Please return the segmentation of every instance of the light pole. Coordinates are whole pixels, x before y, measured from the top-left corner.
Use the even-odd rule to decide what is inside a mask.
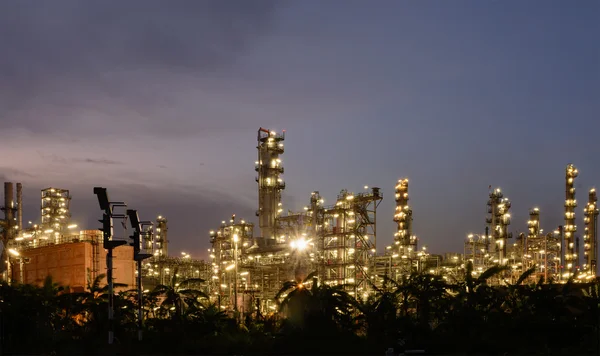
[[[113,239],[113,218],[122,219],[126,217],[124,214],[114,214],[114,208],[117,207],[127,208],[125,202],[111,202],[108,197],[106,188],[100,187],[94,187],[94,194],[97,196],[100,208],[103,212],[103,219],[99,220],[102,224],[101,230],[103,233],[103,246],[107,251],[106,262],[107,268],[107,272],[106,276],[108,285],[108,322],[109,326],[108,337],[108,344],[112,345],[114,341],[114,306],[113,275],[113,250],[118,247],[126,244],[126,241]]]
[[[140,222],[138,214],[136,210],[128,209],[127,211],[127,215],[134,231],[131,237],[132,241],[130,244],[133,248],[133,257],[137,264],[137,283],[138,305],[138,340],[142,342],[143,334],[143,298],[142,275],[142,260],[152,257],[152,254],[146,253],[142,249],[142,238],[148,237],[146,233],[150,231],[147,227],[154,224],[151,222]]]

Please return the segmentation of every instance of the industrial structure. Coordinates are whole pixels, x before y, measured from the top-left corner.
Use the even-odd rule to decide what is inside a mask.
[[[30,221],[27,227],[23,227],[22,197],[22,183],[16,183],[16,202],[14,198],[14,184],[7,181],[4,185],[4,219],[0,220],[2,248],[2,280],[41,285],[47,276],[51,276],[53,281],[69,287],[75,291],[85,290],[98,277],[106,274],[106,251],[102,246],[102,232],[98,230],[80,230],[71,220],[70,204],[71,196],[69,190],[57,188],[46,188],[41,191],[40,212],[40,222],[35,224]],[[145,261],[143,275],[145,288],[152,288],[160,284],[171,285],[174,276],[180,281],[187,279],[202,278],[209,274],[207,264],[186,254],[175,257],[168,257],[167,218],[160,216],[156,219],[155,228],[149,226],[143,236],[143,246],[144,252],[150,251],[154,257]],[[113,258],[114,272],[113,277],[117,282],[131,287],[135,285],[135,265],[131,246],[124,246],[115,250]]]
[[[383,197],[381,189],[365,187],[365,191],[357,193],[342,190],[333,205],[326,205],[318,191],[311,193],[309,204],[300,212],[282,211],[281,191],[286,187],[281,176],[284,172],[281,159],[284,149],[285,135],[261,127],[258,132],[258,160],[255,167],[257,172],[259,232],[255,232],[252,223],[232,217],[229,221],[223,221],[219,228],[210,232],[211,274],[209,288],[213,298],[222,308],[241,313],[264,312],[275,309],[275,295],[285,296],[285,291],[279,290],[285,281],[294,280],[301,283],[310,274],[321,284],[343,285],[348,293],[358,298],[366,298],[388,277],[398,281],[414,272],[440,273],[447,280],[457,280],[464,276],[467,262],[472,264],[475,275],[494,265],[506,266],[508,270],[491,283],[507,283],[515,280],[528,269],[534,268],[532,279],[548,281],[565,281],[577,275],[578,279],[595,277],[597,253],[596,226],[598,211],[593,193],[586,208],[585,262],[585,274],[580,273],[577,263],[577,245],[574,209],[576,205],[573,179],[579,174],[573,165],[567,165],[567,193],[565,205],[565,224],[544,233],[540,223],[540,212],[537,207],[530,210],[526,233],[519,234],[515,241],[509,229],[511,224],[511,201],[504,196],[500,188],[490,189],[488,201],[485,234],[468,234],[462,254],[430,255],[424,245],[419,250],[418,241],[412,230],[413,212],[409,204],[408,179],[400,179],[395,188],[396,209],[392,219],[397,228],[392,245],[385,247],[383,254],[377,254],[377,208]]]
[[[565,224],[563,228],[564,240],[564,247],[565,251],[564,255],[565,267],[564,277],[568,278],[574,275],[578,261],[578,249],[576,245],[577,243],[575,235],[577,229],[575,221],[575,207],[577,207],[577,202],[575,198],[575,192],[574,181],[578,174],[578,170],[571,164],[566,167],[566,191],[565,206]]]
[[[551,276],[554,279],[560,279],[561,251],[562,243],[560,239],[562,227],[544,234],[540,226],[540,213],[539,208],[534,208],[530,210],[528,224],[528,233],[526,237],[520,241],[523,248],[523,257],[522,259],[524,271],[535,266],[535,275],[536,279],[543,278],[548,281]]]
[[[598,243],[597,238],[598,207],[595,189],[590,190],[584,213],[583,260],[580,267],[575,208],[576,204],[574,182],[579,170],[569,163],[566,169],[566,192],[564,208],[564,224],[544,231],[539,208],[530,209],[525,233],[519,233],[514,240],[511,229],[511,202],[499,188],[489,189],[484,232],[469,234],[464,241],[462,253],[431,254],[413,232],[413,210],[409,201],[409,179],[399,179],[394,190],[395,212],[383,220],[396,226],[392,244],[378,251],[377,241],[378,211],[383,197],[382,188],[365,186],[359,191],[341,190],[334,201],[327,204],[319,191],[312,191],[301,211],[283,210],[282,192],[285,188],[282,158],[286,133],[260,128],[257,134],[257,160],[255,164],[258,197],[257,224],[232,215],[210,233],[209,262],[193,259],[189,254],[169,255],[169,226],[167,218],[159,215],[155,221],[134,223],[139,238],[138,259],[134,260],[131,245],[114,249],[113,262],[117,282],[136,285],[135,277],[140,277],[145,290],[160,285],[170,285],[177,289],[185,280],[208,293],[212,301],[228,312],[245,314],[273,312],[286,292],[281,290],[285,281],[294,281],[301,286],[309,279],[323,285],[339,286],[358,299],[368,298],[388,279],[399,282],[416,272],[438,274],[448,281],[459,281],[472,264],[472,274],[477,275],[495,265],[505,266],[507,271],[489,283],[501,284],[515,281],[526,269],[535,269],[531,280],[547,281],[588,280],[597,276]],[[91,280],[106,272],[107,252],[101,243],[103,236],[101,230],[80,230],[71,222],[70,191],[53,187],[41,190],[41,222],[23,227],[22,185],[17,183],[15,200],[12,183],[6,182],[4,197],[4,219],[0,220],[4,279],[24,283],[40,283],[48,275],[76,290],[85,289]]]
[[[597,197],[595,189],[590,189],[588,197],[588,202],[584,211],[584,220],[585,224],[584,235],[584,258],[583,271],[588,279],[596,277],[597,273],[598,245],[597,237],[598,229],[597,224],[599,212],[597,205]]]

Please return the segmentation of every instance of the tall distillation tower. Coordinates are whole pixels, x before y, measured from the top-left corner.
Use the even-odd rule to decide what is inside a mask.
[[[412,210],[408,204],[409,199],[408,190],[408,179],[400,179],[395,188],[395,197],[396,205],[394,219],[393,219],[397,224],[397,231],[395,234],[395,243],[398,247],[397,253],[404,259],[413,257],[412,255],[417,251],[417,241],[416,237],[412,235]]]
[[[70,204],[71,198],[69,190],[54,188],[46,188],[41,191],[41,227],[46,231],[54,234],[58,239],[58,236],[66,231],[70,216]]]
[[[258,173],[256,180],[258,184],[259,198],[259,208],[256,214],[259,218],[259,225],[262,237],[267,242],[274,243],[278,233],[277,228],[276,219],[282,211],[281,202],[281,191],[285,188],[285,184],[281,177],[284,171],[281,161],[280,156],[284,151],[285,130],[280,134],[260,127],[258,131],[258,161],[256,162],[255,169]]]
[[[156,227],[154,230],[154,241],[156,245],[154,251],[154,256],[158,258],[164,258],[168,257],[168,220],[162,216],[158,216],[156,222]]]
[[[536,264],[536,269],[540,269],[545,268],[535,262],[540,259],[539,256],[541,251],[535,248],[535,244],[540,234],[540,212],[538,208],[534,208],[529,211],[529,219],[527,223],[528,227],[528,234],[526,238],[523,243],[524,245],[523,251],[524,259],[524,269],[531,268],[533,264]],[[544,255],[546,252],[544,250]]]
[[[577,206],[577,202],[575,198],[575,193],[574,180],[578,175],[578,171],[574,165],[570,164],[566,167],[566,195],[564,209],[565,207],[565,224],[563,231],[565,250],[565,277],[570,278],[575,272],[578,259],[575,243],[575,233],[577,229],[575,222],[575,209]]]
[[[501,190],[498,188],[489,193],[488,210],[489,216],[487,220],[491,231],[491,236],[494,244],[491,251],[494,255],[493,261],[495,264],[504,265],[507,260],[507,240],[512,236],[508,231],[508,227],[510,224],[510,216],[509,211],[511,204],[508,198],[504,198]]]
[[[592,278],[596,277],[597,271],[598,246],[597,243],[597,223],[599,212],[597,205],[597,197],[595,189],[591,189],[588,198],[588,202],[584,211],[584,220],[585,224],[584,235],[584,261],[583,270],[586,274],[588,278]]]

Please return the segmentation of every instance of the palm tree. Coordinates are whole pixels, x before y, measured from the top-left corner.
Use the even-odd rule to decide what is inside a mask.
[[[284,282],[283,285],[274,298],[279,307],[279,312],[286,316],[289,321],[294,325],[300,327],[304,327],[305,317],[307,312],[310,308],[310,301],[311,292],[305,287],[305,283],[312,279],[312,285],[315,289],[317,285],[315,275],[316,277],[317,272],[311,272],[305,279],[300,281],[296,280],[292,280]]]
[[[177,282],[178,278],[178,271],[177,267],[174,271],[173,276],[169,285],[157,285],[150,294],[153,297],[158,297],[163,300],[160,304],[160,310],[162,315],[167,315],[176,318],[183,318],[185,307],[194,305],[202,299],[209,299],[208,295],[201,291],[200,290],[188,288],[184,289],[184,286],[189,286],[192,284],[198,284],[206,282],[203,279],[197,278],[186,279],[180,283]]]

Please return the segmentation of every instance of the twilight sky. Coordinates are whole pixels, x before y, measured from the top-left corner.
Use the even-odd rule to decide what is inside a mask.
[[[583,229],[582,212],[588,189],[600,181],[600,168],[597,145],[600,122],[600,2],[594,0],[564,1],[453,1],[340,0],[256,1],[63,0],[8,0],[0,2],[0,149],[5,153],[0,165],[0,179],[24,182],[26,221],[39,218],[39,188],[54,186],[72,190],[73,220],[94,229],[101,214],[91,188],[106,185],[113,200],[124,200],[146,220],[161,214],[169,218],[172,255],[184,250],[200,258],[209,245],[207,232],[233,213],[254,221],[257,199],[254,169],[256,131],[260,126],[286,131],[284,208],[298,210],[308,203],[310,191],[318,190],[330,204],[342,188],[360,192],[364,185],[381,187],[385,198],[379,209],[378,250],[392,242],[393,188],[399,177],[409,177],[415,234],[434,252],[462,251],[462,241],[467,233],[484,231],[488,185],[500,186],[513,203],[513,232],[525,231],[528,208],[540,206],[542,226],[546,231],[561,223],[565,165],[573,162],[579,169],[577,215],[580,233]]]

